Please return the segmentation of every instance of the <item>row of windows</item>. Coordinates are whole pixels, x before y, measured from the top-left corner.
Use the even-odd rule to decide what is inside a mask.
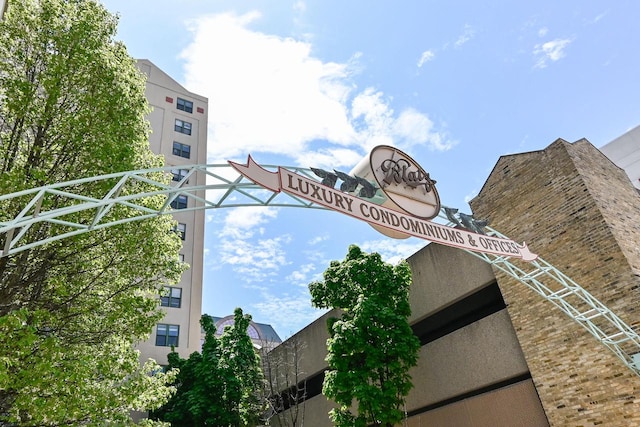
[[[185,158],[190,158],[191,153],[191,149],[190,145],[174,141],[172,151],[173,155]],[[174,131],[188,135],[192,135],[192,123],[179,119],[175,119],[174,126]],[[189,113],[193,113],[193,102],[177,97],[176,109]],[[186,173],[184,170],[174,171],[173,181],[180,181]]]
[[[178,346],[179,342],[179,325],[163,324],[158,324],[156,334],[156,346]],[[162,307],[181,308],[182,293],[182,289],[175,287],[164,287],[160,300]],[[190,158],[191,154],[191,145],[173,141],[172,154],[184,158]],[[174,131],[188,135],[192,135],[192,123],[179,119],[175,119],[174,127]],[[177,98],[177,109],[189,113],[193,113],[193,102],[181,98]],[[183,209],[187,207],[187,196],[183,195],[179,195],[171,204],[172,208],[177,209]],[[180,181],[187,176],[188,170],[184,169],[173,169],[172,181]],[[182,240],[185,240],[186,232],[186,224],[182,223],[177,223],[175,230],[179,235]],[[184,262],[184,255],[180,253],[180,260]]]
[[[190,145],[180,143],[174,140],[172,154],[185,158],[190,158],[191,150]],[[192,123],[179,119],[175,119],[174,126],[174,131],[188,135],[192,135]],[[189,113],[193,113],[193,102],[178,97],[176,105],[177,109]],[[178,182],[180,179],[173,178]]]

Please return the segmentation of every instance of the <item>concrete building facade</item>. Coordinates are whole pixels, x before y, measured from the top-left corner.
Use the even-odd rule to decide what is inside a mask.
[[[528,287],[466,252],[432,243],[408,258],[413,277],[410,295],[412,329],[422,343],[418,365],[410,371],[414,386],[407,398],[405,427],[534,426],[640,426],[640,378],[582,327]],[[489,218],[491,226],[518,242],[527,242],[530,248],[580,284],[636,330],[640,327],[637,309],[640,305],[640,197],[624,171],[586,140],[573,143],[557,140],[544,150],[501,157],[471,207],[476,218]],[[330,312],[286,341],[297,340],[306,346],[300,361],[294,368],[307,379],[303,382],[306,395],[303,411],[306,424],[322,427],[332,425],[327,414],[333,405],[320,393],[326,365],[326,319],[337,314]],[[287,425],[287,415],[295,410],[294,406],[273,417],[274,425]],[[275,354],[287,346],[279,346],[271,352]]]
[[[615,139],[601,147],[600,151],[604,154],[617,165],[624,169],[632,183],[636,188],[640,189],[640,126],[637,126]]]
[[[190,267],[183,273],[179,284],[165,290],[161,303],[165,316],[153,330],[149,340],[139,345],[142,359],[152,358],[162,365],[167,364],[167,356],[173,344],[181,357],[186,358],[193,352],[201,349],[200,319],[202,307],[202,296],[204,233],[205,214],[203,209],[180,212],[180,209],[193,207],[194,200],[186,198],[176,200],[172,206],[175,211],[174,218],[178,223],[176,231],[184,241],[180,256]],[[197,164],[206,164],[207,154],[207,126],[208,102],[207,98],[188,91],[147,59],[140,59],[137,66],[147,77],[146,96],[152,110],[148,117],[152,131],[149,142],[152,151],[165,157],[165,166],[176,166],[172,172],[174,185],[181,181],[187,171],[181,167]],[[205,176],[190,177],[186,185],[205,185]],[[204,192],[198,196],[204,198]]]

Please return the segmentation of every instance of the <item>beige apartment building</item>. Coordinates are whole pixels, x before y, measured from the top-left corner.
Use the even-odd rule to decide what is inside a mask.
[[[200,323],[202,296],[205,209],[179,211],[186,208],[193,208],[195,200],[180,196],[171,204],[175,212],[174,217],[178,223],[177,230],[184,242],[180,255],[181,259],[191,267],[183,273],[179,284],[165,289],[166,295],[161,298],[161,306],[166,315],[154,328],[149,340],[139,345],[142,360],[152,358],[162,365],[167,364],[167,356],[173,344],[181,357],[185,358],[195,351],[200,351],[201,344]],[[178,183],[186,176],[186,165],[206,164],[207,154],[207,132],[208,98],[190,92],[148,60],[142,59],[137,61],[140,69],[147,77],[146,96],[150,105],[153,109],[148,118],[151,124],[150,146],[153,152],[164,156],[166,166],[176,166],[172,171],[174,184]],[[190,177],[186,185],[205,185],[205,176]],[[198,196],[204,198],[204,192]]]

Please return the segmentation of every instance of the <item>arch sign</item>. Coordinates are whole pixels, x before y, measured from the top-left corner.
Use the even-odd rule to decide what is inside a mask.
[[[382,145],[376,147],[349,173],[310,168],[323,181],[316,181],[279,166],[276,172],[268,171],[256,163],[249,154],[246,165],[229,161],[230,165],[249,180],[273,192],[284,192],[369,223],[375,229],[388,237],[399,238],[416,237],[445,245],[483,253],[519,258],[525,261],[534,261],[538,256],[530,252],[525,242],[521,245],[509,239],[485,235],[482,231],[482,223],[474,219],[471,215],[459,214],[460,220],[455,217],[456,209],[444,208],[448,218],[456,227],[447,226],[430,221],[438,215],[441,209],[436,183],[424,169],[405,153],[391,146]],[[335,188],[337,181],[341,181],[340,188]]]

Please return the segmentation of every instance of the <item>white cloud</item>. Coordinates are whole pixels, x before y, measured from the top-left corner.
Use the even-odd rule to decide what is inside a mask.
[[[453,147],[455,142],[449,140],[445,134],[435,131],[433,123],[428,116],[411,108],[404,109],[396,119],[393,110],[385,99],[383,93],[372,88],[368,88],[354,98],[351,111],[354,123],[359,132],[359,136],[362,140],[362,145],[366,148],[367,152],[375,146],[380,145],[390,145],[407,150],[417,145],[425,145],[429,150],[446,151]]]
[[[565,55],[565,50],[569,44],[574,40],[571,39],[557,39],[543,43],[535,45],[533,54],[537,57],[535,68],[545,68],[550,60],[555,62],[564,57]]]
[[[454,44],[456,48],[458,48],[472,39],[475,35],[475,30],[469,25],[465,25],[465,26],[462,33],[455,42]]]
[[[242,280],[248,283],[265,281],[268,277],[275,276],[282,267],[288,265],[286,254],[284,247],[291,242],[291,236],[285,235],[279,237],[268,239],[259,239],[250,241],[239,239],[234,240],[228,239],[220,241],[218,262],[222,264],[229,264]]]
[[[351,89],[348,78],[350,74],[348,64],[324,63],[310,55],[311,47],[308,43],[249,30],[247,26],[261,17],[257,12],[240,16],[229,14],[211,15],[200,18],[191,24],[194,40],[180,55],[185,59],[186,84],[193,92],[205,94],[209,99],[209,147],[215,158],[227,158],[261,150],[283,154],[295,154],[304,150],[307,142],[316,139],[327,139],[339,143],[348,143],[354,136],[345,111],[345,100]]]
[[[254,309],[264,317],[269,319],[269,323],[279,332],[286,331],[286,335],[280,337],[283,339],[300,330],[300,325],[306,325],[311,323],[328,310],[320,310],[312,307],[310,294],[306,288],[297,293],[278,296],[268,294],[264,294],[261,302],[252,305],[252,309]]]
[[[304,1],[298,0],[293,3],[293,10],[298,13],[304,13],[306,10],[306,4]]]
[[[471,191],[464,196],[464,200],[467,204],[468,203],[474,198],[478,195],[478,191],[476,189],[472,189]]]
[[[302,265],[296,270],[289,274],[286,278],[287,281],[292,283],[293,285],[306,288],[309,282],[313,280],[309,278],[309,274],[315,274],[316,268],[315,264],[309,263]]]
[[[436,151],[446,151],[452,148],[457,142],[446,139],[441,132],[435,132],[433,122],[425,115],[413,109],[410,108],[403,111],[395,121],[393,127],[394,134],[403,138],[407,145],[420,145],[426,142],[429,149]]]
[[[327,234],[323,234],[325,235],[317,236],[309,240],[308,243],[309,246],[313,246],[330,239],[330,236]]]
[[[601,20],[607,15],[609,11],[607,9],[606,11],[601,13],[594,18],[587,22],[588,25],[597,23]]]
[[[359,162],[364,157],[362,153],[354,149],[340,148],[334,148],[329,147],[325,148],[319,148],[313,151],[304,152],[297,156],[296,163],[302,167],[314,167],[328,169],[339,169],[343,167],[350,167]]]
[[[312,46],[309,42],[254,31],[250,28],[262,16],[255,11],[242,15],[230,13],[204,16],[189,23],[193,40],[180,56],[185,62],[185,85],[189,90],[209,97],[209,121],[208,132],[209,162],[244,157],[248,154],[259,152],[285,155],[305,166],[315,161],[336,167],[356,163],[373,145],[395,143],[396,138],[407,144],[422,144],[434,149],[446,150],[449,146],[437,132],[428,116],[414,109],[401,109],[397,117],[383,94],[370,87],[359,91],[354,80],[360,70],[359,62],[361,54],[357,52],[346,63],[326,62],[312,56]],[[294,7],[303,11],[303,2]]]
[[[375,252],[379,253],[384,261],[394,265],[406,258],[417,252],[430,242],[416,239],[405,240],[387,239],[380,239],[382,240],[368,241],[363,243],[358,246],[365,252]]]
[[[223,226],[217,236],[222,238],[245,239],[253,237],[256,231],[260,231],[260,227],[256,230],[257,226],[264,224],[272,220],[276,219],[279,210],[275,208],[268,208],[257,207],[253,208],[236,208],[228,212],[224,220]]]
[[[548,28],[544,27],[543,27],[538,30],[538,36],[540,37],[544,37],[548,32]]]
[[[431,50],[427,50],[422,53],[422,54],[417,64],[418,68],[421,68],[425,63],[434,59],[435,55],[435,53]]]

